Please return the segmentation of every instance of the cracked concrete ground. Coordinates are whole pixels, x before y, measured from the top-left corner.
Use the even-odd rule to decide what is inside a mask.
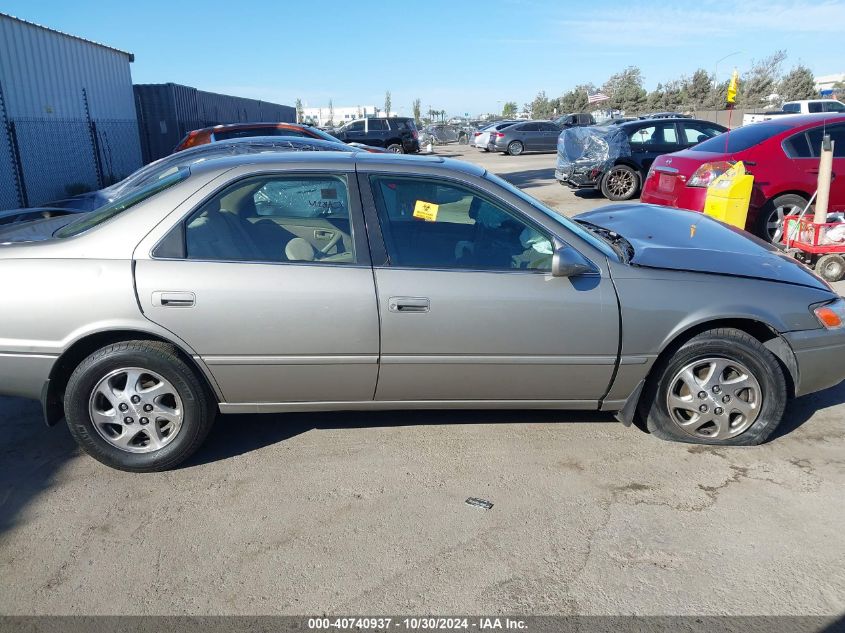
[[[112,471],[78,452],[65,427],[44,428],[36,402],[0,398],[0,614],[256,614],[387,613],[628,614],[843,614],[845,603],[845,385],[792,402],[779,435],[761,448],[718,449],[662,442],[635,428],[624,428],[606,414],[543,412],[384,412],[222,417],[202,451],[184,468],[165,474],[137,475]],[[567,190],[551,187],[536,174],[522,184],[547,196],[570,196],[562,207],[580,204]],[[516,168],[537,173],[550,156],[526,156]],[[465,505],[470,495],[494,502],[491,511]]]

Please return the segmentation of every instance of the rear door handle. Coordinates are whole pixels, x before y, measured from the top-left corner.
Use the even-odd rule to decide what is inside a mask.
[[[390,297],[388,303],[388,308],[390,312],[405,313],[425,313],[430,311],[430,301],[428,298],[416,297]]]
[[[152,293],[152,305],[158,307],[193,307],[196,302],[195,294],[191,292],[173,291],[156,291]]]

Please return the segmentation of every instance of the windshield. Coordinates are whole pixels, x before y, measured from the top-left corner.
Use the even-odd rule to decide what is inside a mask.
[[[483,177],[499,185],[557,222],[563,225],[578,237],[606,255],[611,257],[618,258],[618,253],[605,242],[571,220],[553,209],[546,206],[538,200],[500,177],[488,172]]]
[[[54,237],[62,239],[76,236],[93,228],[120,214],[128,209],[187,178],[190,174],[190,170],[186,167],[177,167],[172,173],[145,186],[137,189],[117,199],[95,211],[83,215],[77,220],[56,231]]]
[[[778,134],[793,129],[790,125],[772,122],[763,122],[748,125],[732,130],[703,142],[693,147],[690,151],[696,151],[718,153],[732,153],[742,151],[759,144]]]

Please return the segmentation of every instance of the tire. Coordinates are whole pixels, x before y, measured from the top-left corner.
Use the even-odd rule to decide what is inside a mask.
[[[681,442],[714,445],[755,445],[764,442],[781,422],[788,394],[784,375],[775,356],[753,337],[737,329],[716,329],[701,333],[684,344],[670,356],[658,362],[639,402],[639,412],[649,431],[658,438]],[[748,388],[731,387],[731,380],[740,375],[739,367],[748,378],[742,384]],[[709,367],[719,367],[720,363],[727,368],[717,376],[709,377]],[[692,367],[693,390],[686,387],[690,375],[682,372]],[[670,410],[670,403],[679,405]]]
[[[783,218],[787,215],[798,215],[806,207],[808,200],[798,194],[784,194],[773,199],[762,208],[753,231],[763,239],[771,243],[779,243],[783,235]]]
[[[517,156],[523,153],[524,149],[523,143],[519,141],[511,141],[507,147],[506,154],[513,156]]]
[[[65,415],[71,434],[84,451],[107,466],[129,472],[153,472],[171,469],[189,458],[202,444],[213,425],[217,408],[204,384],[192,369],[178,355],[170,344],[152,341],[129,341],[109,345],[98,350],[81,362],[73,372],[66,387],[64,401]],[[134,377],[133,387],[128,389],[129,375]],[[133,393],[139,402],[131,398]]]
[[[392,143],[387,146],[386,148],[388,152],[397,153],[401,154],[405,153],[402,144]]]
[[[628,200],[634,197],[638,194],[640,186],[639,182],[640,178],[638,172],[634,169],[626,165],[616,165],[602,178],[601,187],[601,192],[608,200],[615,201],[623,201]]]
[[[823,256],[819,258],[815,265],[815,270],[822,278],[831,283],[839,281],[845,276],[845,257],[839,254],[831,253]]]

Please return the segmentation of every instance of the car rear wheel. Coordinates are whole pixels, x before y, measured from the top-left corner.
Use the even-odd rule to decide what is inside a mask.
[[[637,194],[639,187],[639,176],[634,169],[626,165],[616,165],[602,178],[601,188],[602,194],[608,199],[612,201],[622,201],[631,199]]]
[[[784,218],[789,215],[798,215],[804,210],[808,201],[800,195],[794,194],[785,194],[775,198],[764,207],[758,221],[757,234],[764,239],[772,243],[778,243],[782,240],[784,228]]]
[[[401,154],[405,152],[401,144],[397,144],[395,143],[387,146],[387,148],[386,148],[388,152],[397,153]]]
[[[102,463],[117,469],[135,472],[150,472],[170,469],[187,459],[199,448],[213,425],[215,408],[203,384],[194,372],[177,354],[173,346],[153,341],[129,341],[106,346],[90,355],[74,370],[67,384],[65,399],[65,413],[70,432],[83,450]]]
[[[673,355],[657,365],[640,402],[640,413],[649,431],[661,439],[692,443],[719,445],[752,445],[764,442],[780,423],[786,405],[787,389],[783,373],[777,360],[758,340],[744,332],[734,329],[716,329],[697,335],[678,349]]]
[[[840,281],[845,275],[845,257],[839,254],[832,253],[820,257],[816,263],[815,270],[822,278],[831,283]]]
[[[518,141],[513,141],[508,144],[506,153],[512,156],[516,156],[521,154],[524,150],[524,146],[522,142]]]

